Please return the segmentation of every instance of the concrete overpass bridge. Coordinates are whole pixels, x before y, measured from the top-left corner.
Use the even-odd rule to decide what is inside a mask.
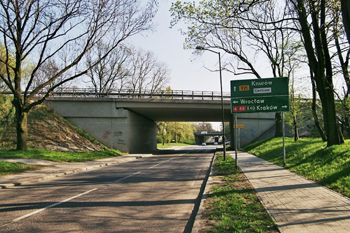
[[[180,91],[163,91],[155,93],[149,92],[138,93],[127,91],[116,91],[106,94],[97,94],[93,91],[89,89],[68,89],[54,93],[44,102],[51,108],[78,127],[85,131],[102,143],[111,148],[130,153],[149,153],[156,150],[156,135],[157,131],[155,122],[160,121],[197,122],[221,122],[222,118],[221,97],[220,93],[210,92]],[[274,114],[268,113],[262,113],[258,114],[242,114],[238,115],[238,123],[245,126],[239,134],[241,145],[247,144],[253,141],[268,130],[274,125]],[[224,93],[224,111],[225,121],[230,123],[230,128],[233,129],[233,118],[231,114],[230,97],[229,93]],[[230,131],[232,139],[234,130]]]

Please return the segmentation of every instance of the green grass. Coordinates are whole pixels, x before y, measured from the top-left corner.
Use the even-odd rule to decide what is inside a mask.
[[[38,149],[29,149],[26,151],[8,150],[4,149],[0,149],[0,158],[20,158],[41,159],[59,162],[81,162],[88,161],[122,155],[122,153],[116,150],[108,149],[102,151],[88,152],[60,152],[48,150]]]
[[[190,146],[189,144],[181,143],[166,143],[163,145],[162,143],[158,143],[157,146],[157,148],[161,149],[165,149],[170,148],[173,146]]]
[[[5,149],[0,149],[0,158],[21,158],[36,159],[40,159],[58,162],[81,162],[117,156],[119,156],[123,154],[117,150],[107,149],[103,151],[89,152],[60,152],[47,150],[35,149],[29,149],[26,151],[9,150]],[[25,164],[21,163],[12,163],[0,161],[0,176],[5,175],[18,173],[30,170],[34,170],[41,169],[43,166],[38,166]]]
[[[12,163],[1,161],[0,162],[0,176],[5,175],[7,175],[22,172],[30,170],[36,170],[41,168],[41,166],[31,165],[20,163]]]
[[[286,138],[286,168],[309,179],[328,187],[350,198],[350,140],[346,140],[345,144],[328,147],[326,147],[326,143],[319,139],[309,138],[302,138],[295,143],[292,138]],[[258,156],[264,159],[279,165],[283,166],[283,155],[282,138],[274,138],[251,144],[243,148],[247,152]]]
[[[220,175],[225,185],[215,185],[210,192],[205,205],[206,210],[204,211],[203,218],[207,220],[212,226],[207,232],[217,233],[228,232],[277,232],[275,223],[271,219],[260,202],[254,190],[241,173],[236,171],[235,163],[231,156],[228,156],[226,162],[223,161],[223,156],[218,154],[214,166],[214,175]]]

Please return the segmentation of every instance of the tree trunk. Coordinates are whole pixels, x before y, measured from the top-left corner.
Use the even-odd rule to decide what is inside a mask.
[[[297,122],[297,118],[295,114],[293,114],[293,120],[294,134],[294,140],[295,142],[299,140],[299,136]]]
[[[342,134],[340,128],[338,120],[336,116],[336,112],[335,107],[333,90],[329,89],[324,89],[323,92],[324,100],[323,98],[322,104],[324,119],[324,123],[327,139],[327,147],[334,145],[338,145],[344,143],[344,139]]]
[[[328,141],[326,136],[325,133],[321,127],[319,121],[316,109],[316,90],[315,83],[313,79],[313,77],[311,81],[312,83],[312,91],[313,95],[312,104],[312,112],[314,120],[315,125],[318,132],[324,142]]]
[[[350,137],[350,119],[348,118],[348,114],[345,114],[344,119],[342,122],[342,126],[341,128],[344,136],[344,129],[346,132],[348,137]]]
[[[338,145],[344,143],[344,139],[342,134],[340,128],[339,122],[336,115],[335,102],[334,96],[333,89],[327,81],[325,77],[315,76],[315,80],[319,96],[321,100],[322,105],[322,109],[324,121],[324,127],[326,135],[327,141],[327,147],[334,145]]]
[[[14,103],[16,111],[15,115],[16,115],[16,123],[17,143],[17,150],[27,150],[28,148],[27,146],[28,138],[27,119],[28,113],[24,111],[23,110],[19,103],[16,103],[14,99]]]
[[[341,0],[341,5],[343,20],[344,27],[346,32],[349,44],[350,44],[350,4],[349,0]]]
[[[275,137],[282,137],[283,135],[283,129],[282,118],[282,114],[279,112],[278,111],[275,115],[276,128],[275,133]]]

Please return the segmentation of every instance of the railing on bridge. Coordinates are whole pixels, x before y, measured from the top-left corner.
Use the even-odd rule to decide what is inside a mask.
[[[123,98],[143,98],[166,99],[190,99],[195,100],[193,99],[200,100],[221,100],[221,92],[205,91],[167,90],[154,91],[146,90],[141,91],[127,90],[114,90],[107,93],[96,93],[95,89],[89,88],[66,88],[61,90],[58,90],[50,94],[50,96],[57,97],[57,96],[74,97],[100,97]],[[230,93],[223,93],[224,100],[230,100]]]

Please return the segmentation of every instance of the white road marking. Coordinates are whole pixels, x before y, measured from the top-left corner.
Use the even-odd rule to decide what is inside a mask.
[[[113,182],[115,183],[119,182],[131,177],[136,175],[142,172],[140,171],[138,172],[137,172],[128,176],[125,177],[117,180]]]
[[[95,188],[90,190],[75,196],[69,198],[60,202],[58,202],[56,203],[43,208],[35,211],[33,212],[20,217],[13,220],[13,222],[16,222],[28,217],[29,217],[36,214],[48,209],[64,203],[79,197],[87,194],[97,190],[99,188]]]
[[[95,189],[92,189],[83,193],[77,195],[64,200],[53,204],[43,208],[22,216],[17,218],[12,221],[14,223],[39,213],[43,211],[54,207],[59,205],[77,198],[90,193],[94,191],[98,190],[98,188],[93,188]],[[114,181],[114,183],[116,183],[141,173],[141,171],[140,171],[133,174],[122,178],[118,180]],[[1,227],[3,227],[9,224],[6,224]]]
[[[90,193],[94,191],[98,190],[98,188],[95,188],[90,190],[72,197],[71,197],[60,202],[58,202],[48,206],[41,209],[39,209],[30,213],[17,218],[12,221],[12,223],[17,222],[34,215],[39,213],[43,211],[54,207],[64,203],[82,196]],[[141,173],[141,171],[139,171],[135,173],[117,180],[113,182],[116,183],[122,181],[136,175]],[[165,161],[159,163],[149,168],[151,169],[156,167],[162,164],[170,161],[176,158],[172,158]],[[7,225],[9,224],[4,224],[6,225],[2,225],[1,228]]]
[[[159,163],[151,167],[148,167],[151,169],[156,167],[164,163],[171,161],[172,160],[176,158],[172,158],[170,159],[169,159],[165,161]]]

